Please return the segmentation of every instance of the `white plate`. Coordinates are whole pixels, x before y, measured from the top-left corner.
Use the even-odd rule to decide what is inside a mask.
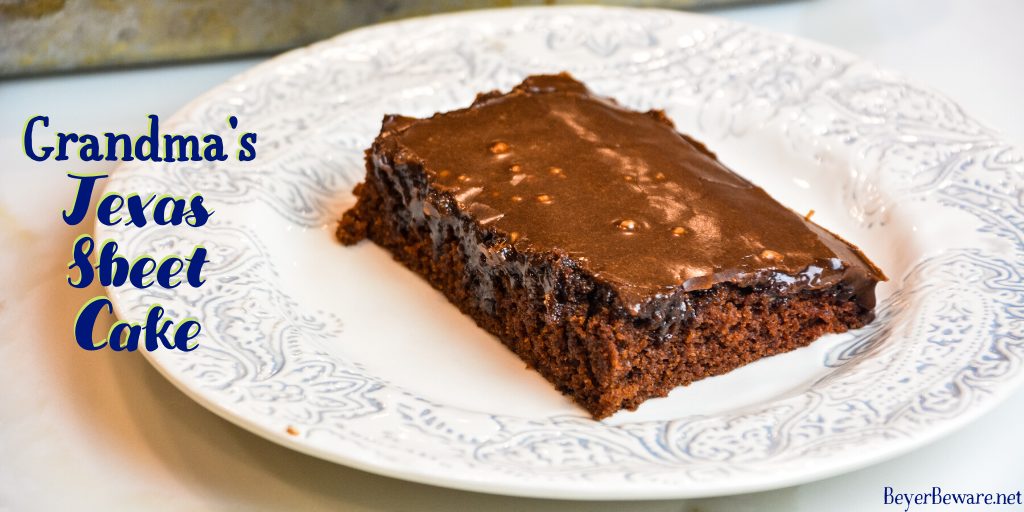
[[[199,98],[161,127],[167,133],[220,133],[233,142],[243,130],[259,132],[255,162],[125,164],[110,181],[108,191],[203,195],[216,213],[204,228],[97,227],[97,239],[117,238],[125,255],[188,253],[199,243],[211,250],[204,287],[109,289],[121,318],[140,322],[151,304],[161,303],[173,318],[199,317],[204,327],[199,349],[188,354],[164,350],[149,354],[154,365],[189,396],[244,428],[305,453],[397,478],[486,492],[581,499],[691,497],[746,492],[795,484],[851,470],[922,445],[976,418],[1021,382],[1024,350],[1024,218],[1021,157],[948,100],[856,58],[819,45],[711,18],[669,11],[574,7],[483,11],[410,20],[361,29],[272,60]],[[880,286],[878,318],[871,326],[686,387],[602,422],[594,422],[422,281],[370,243],[344,249],[332,237],[334,221],[352,201],[350,190],[364,175],[362,157],[386,112],[422,116],[467,105],[478,91],[509,88],[528,74],[569,70],[598,92],[638,109],[665,108],[681,129],[702,139],[730,165],[797,211],[816,210],[815,220],[863,247],[893,280]],[[231,131],[224,119],[237,115],[241,126]]]

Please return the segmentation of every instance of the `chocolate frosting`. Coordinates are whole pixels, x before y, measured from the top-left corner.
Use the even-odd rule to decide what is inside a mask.
[[[864,307],[874,307],[874,284],[886,277],[857,248],[775,201],[762,189],[728,169],[698,141],[678,133],[662,111],[634,112],[589,92],[584,85],[566,74],[530,77],[507,94],[491,93],[479,96],[470,108],[439,114],[421,121],[397,116],[387,117],[382,137],[398,144],[404,159],[420,162],[434,188],[451,194],[461,211],[503,236],[519,251],[560,251],[577,261],[580,267],[613,285],[622,298],[634,304],[668,293],[706,289],[726,281],[742,286],[771,286],[782,289],[827,287],[844,280]]]

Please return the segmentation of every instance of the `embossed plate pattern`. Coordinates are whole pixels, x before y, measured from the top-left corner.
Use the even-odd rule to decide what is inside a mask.
[[[203,228],[97,226],[97,237],[118,239],[125,255],[188,253],[199,243],[211,251],[204,287],[109,289],[120,318],[140,322],[151,304],[161,303],[174,318],[199,317],[204,327],[199,349],[189,354],[161,350],[148,355],[153,364],[182,390],[211,410],[264,437],[309,454],[399,478],[486,492],[585,499],[705,496],[768,489],[838,474],[920,446],[980,415],[1021,382],[1024,351],[1024,195],[1021,156],[945,98],[838,50],[708,17],[666,11],[575,7],[470,12],[369,27],[278,57],[205,94],[163,124],[167,133],[219,133],[232,142],[242,130],[260,134],[255,162],[124,164],[110,180],[108,191],[203,195],[216,213]],[[476,92],[512,86],[528,74],[569,70],[597,91],[636,109],[664,108],[682,129],[706,140],[722,159],[798,211],[816,209],[816,220],[862,246],[893,278],[881,287],[878,319],[867,327],[685,388],[602,422],[592,422],[425,285],[370,244],[344,249],[332,240],[333,222],[352,201],[350,189],[363,175],[362,156],[387,112],[421,116],[466,105]],[[241,129],[231,130],[224,119],[238,115]]]

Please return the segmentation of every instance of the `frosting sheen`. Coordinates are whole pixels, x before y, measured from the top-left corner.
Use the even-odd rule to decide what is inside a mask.
[[[411,159],[420,161],[433,187],[451,194],[460,208],[485,226],[507,235],[517,250],[560,250],[576,260],[580,266],[615,286],[624,297],[634,302],[682,288],[686,291],[706,289],[720,282],[764,286],[818,288],[848,280],[864,306],[874,306],[873,283],[886,278],[857,248],[778,203],[763,190],[727,168],[699,142],[677,132],[662,111],[634,112],[593,94],[567,74],[530,77],[507,94],[492,93],[479,96],[471,107],[419,120],[395,116],[386,119],[385,130]]]

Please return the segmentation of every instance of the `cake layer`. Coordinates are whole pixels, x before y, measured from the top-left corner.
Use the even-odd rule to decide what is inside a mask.
[[[850,299],[853,291],[842,284],[780,296],[724,283],[702,291],[680,292],[658,299],[647,315],[638,318],[620,306],[612,289],[577,269],[572,259],[558,254],[529,254],[517,251],[464,215],[410,216],[412,209],[397,190],[413,190],[411,204],[424,202],[419,190],[405,179],[412,173],[395,173],[386,167],[373,169],[358,190],[359,204],[345,216],[338,232],[342,242],[353,243],[366,236],[433,285],[466,314],[597,419],[604,418],[623,408],[632,409],[647,399],[667,395],[673,388],[710,376],[721,374],[758,359],[807,345],[822,334],[859,327],[869,320],[871,312]],[[436,196],[426,202],[440,199],[440,211],[447,212],[445,200]]]
[[[661,112],[635,113],[589,94],[583,86],[566,75],[530,77],[510,93],[481,95],[471,107],[421,120],[389,115],[368,154],[366,180],[356,188],[357,204],[342,218],[337,235],[346,245],[368,237],[445,294],[447,298],[598,419],[698,379],[726,372],[756,359],[803,346],[823,334],[859,327],[871,319],[876,282],[885,277],[853,246],[775,202],[766,193],[721,165],[700,143],[677,133]]]

